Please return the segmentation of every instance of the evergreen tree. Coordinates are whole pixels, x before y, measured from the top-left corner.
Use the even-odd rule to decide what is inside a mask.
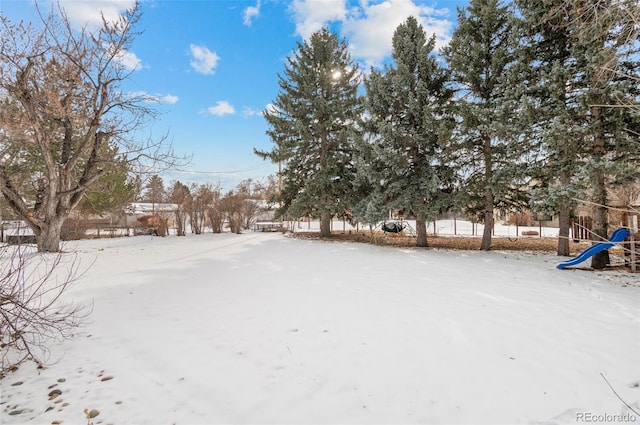
[[[165,191],[163,179],[157,175],[153,175],[150,179],[145,188],[144,200],[147,202],[152,203],[152,210],[155,215],[155,206],[156,204],[164,202],[165,198]]]
[[[448,75],[433,54],[435,36],[427,40],[423,28],[414,17],[410,17],[395,30],[392,42],[394,65],[386,66],[383,73],[372,69],[370,76],[365,82],[367,94],[367,128],[371,134],[371,139],[361,145],[363,149],[372,151],[367,155],[369,163],[365,168],[368,182],[372,191],[360,208],[368,222],[384,209],[398,209],[414,215],[416,219],[417,246],[427,246],[426,220],[435,217],[444,207],[444,190],[449,184],[442,158],[444,141],[450,136],[450,127],[446,112],[453,91],[447,87]]]
[[[525,183],[526,157],[527,148],[523,141],[515,119],[518,102],[514,100],[512,69],[515,59],[517,37],[513,36],[515,16],[509,8],[500,4],[498,0],[472,0],[467,8],[458,12],[458,25],[449,44],[443,51],[452,73],[452,79],[459,90],[456,105],[456,111],[459,121],[450,150],[453,162],[464,180],[458,199],[470,214],[478,214],[484,221],[484,231],[481,246],[483,250],[490,250],[495,208],[508,208],[522,201],[522,187]]]
[[[129,176],[129,165],[124,157],[118,155],[118,151],[117,147],[105,145],[103,149],[102,157],[110,159],[104,161],[103,168],[104,175],[95,184],[88,188],[78,206],[79,210],[85,214],[94,214],[101,215],[107,213],[111,213],[122,212],[128,203],[134,201],[136,190],[135,180]]]
[[[355,173],[353,158],[354,141],[359,137],[357,121],[362,111],[362,101],[358,93],[360,74],[348,51],[348,45],[327,29],[323,28],[298,45],[298,49],[288,58],[283,75],[279,75],[280,91],[272,107],[265,111],[264,115],[270,127],[267,133],[276,146],[269,152],[255,150],[256,154],[275,163],[282,163],[282,187],[276,199],[280,204],[280,213],[298,217],[306,215],[320,217],[321,237],[327,237],[331,235],[330,222],[335,214],[343,214],[351,205],[352,184]]]
[[[578,92],[575,88],[575,76],[578,70],[584,67],[584,58],[575,58],[572,54],[571,38],[565,23],[567,17],[559,14],[550,15],[549,2],[542,0],[518,0],[517,4],[522,15],[521,27],[525,33],[522,39],[523,48],[520,60],[529,71],[523,80],[527,84],[525,100],[529,106],[529,113],[524,122],[539,143],[543,154],[532,173],[535,179],[537,188],[533,190],[533,209],[545,213],[559,215],[559,224],[558,255],[569,255],[569,230],[575,204],[574,200],[583,189],[572,183],[572,176],[583,164],[579,154],[583,148],[585,135],[584,115],[577,98]]]
[[[133,201],[135,196],[135,188],[133,183],[128,177],[127,173],[120,169],[109,167],[104,167],[111,169],[106,171],[104,175],[96,184],[86,191],[83,198],[78,207],[81,212],[85,214],[95,214],[99,215],[113,213],[121,212],[128,203]]]
[[[588,184],[590,199],[593,205],[593,228],[592,239],[597,242],[608,238],[608,188],[630,182],[640,171],[637,160],[640,122],[637,115],[630,114],[630,110],[616,105],[623,99],[630,99],[636,104],[640,92],[638,80],[631,80],[625,77],[632,75],[637,78],[640,73],[640,65],[637,60],[640,44],[638,38],[629,43],[619,44],[621,37],[620,33],[628,30],[626,12],[637,6],[636,2],[612,0],[601,1],[584,6],[572,0],[566,0],[565,7],[575,17],[570,23],[576,50],[586,58],[586,67],[581,74],[584,89],[582,103],[587,106],[588,143],[585,147],[585,167],[581,171]],[[591,267],[602,270],[609,262],[609,251],[604,251],[592,257]]]
[[[533,124],[540,128],[541,139],[547,156],[541,181],[546,184],[536,195],[540,207],[559,213],[560,223],[559,255],[569,255],[568,241],[571,207],[577,198],[593,204],[594,223],[593,238],[596,242],[607,238],[608,225],[607,202],[608,191],[616,186],[630,183],[638,174],[638,135],[639,118],[632,108],[624,107],[637,102],[640,89],[637,77],[640,71],[636,58],[640,44],[638,38],[630,37],[634,27],[630,12],[638,7],[629,1],[603,1],[586,6],[570,0],[557,0],[553,2],[530,1],[519,3],[520,9],[531,29],[527,42],[532,52],[530,64],[533,71],[529,93],[537,107]],[[592,257],[592,268],[604,268],[609,261],[608,253],[604,252]]]

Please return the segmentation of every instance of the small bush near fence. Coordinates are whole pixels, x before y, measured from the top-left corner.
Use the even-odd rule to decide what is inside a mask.
[[[61,240],[66,241],[86,239],[86,233],[90,226],[87,220],[68,218],[64,223],[61,230]]]

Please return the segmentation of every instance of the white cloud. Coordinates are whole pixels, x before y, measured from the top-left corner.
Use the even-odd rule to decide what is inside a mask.
[[[179,98],[177,96],[169,94],[164,95],[160,94],[152,95],[144,91],[137,91],[133,92],[130,92],[129,95],[130,98],[137,98],[145,102],[151,103],[174,104],[178,102]]]
[[[126,69],[130,71],[138,70],[142,68],[142,63],[140,59],[133,53],[123,49],[120,47],[113,44],[111,45],[105,44],[104,47],[107,52],[111,55],[114,55],[114,60],[122,65]],[[116,49],[121,49],[117,51]]]
[[[256,110],[250,107],[244,107],[243,110],[243,115],[247,117],[256,116],[260,115],[261,113],[261,111]]]
[[[108,22],[114,22],[120,19],[122,12],[135,6],[137,0],[94,0],[90,1],[86,0],[57,0],[60,5],[65,11],[71,23],[80,27],[87,26],[90,28],[95,28],[101,26],[103,22],[102,17]]]
[[[367,4],[346,19],[343,25],[343,31],[348,40],[353,55],[364,60],[369,65],[376,64],[391,53],[392,47],[392,38],[396,28],[410,16],[414,16],[423,26],[428,39],[435,32],[437,39],[437,47],[444,45],[448,40],[448,35],[451,29],[451,23],[442,17],[444,11],[439,11],[429,6],[418,5],[412,0],[386,0],[373,4]]]
[[[231,104],[226,101],[217,101],[215,106],[210,106],[212,107],[207,108],[207,113],[216,116],[232,115],[236,112],[234,108]]]
[[[414,16],[423,26],[427,37],[436,36],[436,48],[442,47],[448,43],[453,26],[447,18],[449,14],[449,10],[418,4],[418,0],[361,0],[351,8],[346,6],[345,0],[294,0],[290,8],[296,27],[296,32],[306,39],[311,34],[332,21],[342,25],[342,33],[347,40],[353,57],[363,62],[367,65],[378,65],[382,60],[390,55],[392,48],[392,36],[398,26],[410,16]]]
[[[128,9],[135,7],[136,0],[95,0],[91,1],[83,0],[56,0],[67,16],[72,25],[79,28],[86,27],[91,30],[95,30],[103,26],[103,18],[109,23],[117,22],[122,18],[122,14]],[[142,61],[132,52],[122,50],[116,55],[115,60],[125,67],[124,68],[130,71],[138,70],[142,68]]]
[[[134,70],[138,70],[142,68],[142,61],[138,58],[136,54],[128,51],[120,51],[115,59],[125,67],[125,69],[133,71]]]
[[[346,0],[294,0],[289,7],[294,19],[296,27],[296,34],[306,39],[313,33],[322,28],[327,22],[343,20],[346,16]]]
[[[254,18],[259,17],[260,14],[261,2],[262,1],[258,0],[255,6],[251,6],[247,7],[244,11],[243,20],[244,25],[247,26],[251,26],[252,22]]]
[[[193,58],[190,63],[196,72],[206,75],[210,75],[214,74],[217,63],[220,58],[216,53],[211,51],[206,46],[192,45],[190,47],[190,52]]]
[[[161,103],[166,104],[173,104],[177,103],[179,99],[178,96],[167,94],[165,95],[159,95],[158,98]]]

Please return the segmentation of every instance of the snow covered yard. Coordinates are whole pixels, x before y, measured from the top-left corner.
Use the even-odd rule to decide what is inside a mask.
[[[515,423],[574,424],[593,419],[625,419],[640,422],[611,391],[601,373],[626,402],[640,409],[640,283],[637,275],[617,271],[597,272],[556,270],[559,259],[553,254],[392,248],[353,243],[299,240],[276,234],[248,232],[242,235],[225,234],[159,238],[142,237],[69,242],[64,249],[77,254],[83,268],[95,262],[66,297],[93,304],[93,314],[79,336],[54,347],[51,366],[39,371],[29,363],[0,381],[2,399],[0,423],[86,424],[84,409],[99,409],[94,424],[260,424],[265,423],[364,424],[510,424]],[[48,394],[56,388],[62,393],[49,401]]]

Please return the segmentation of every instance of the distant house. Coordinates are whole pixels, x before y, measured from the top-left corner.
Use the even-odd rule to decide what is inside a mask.
[[[634,184],[630,184],[609,192],[609,206],[613,208],[609,211],[609,221],[611,225],[615,227],[622,226],[631,226],[631,216],[640,216],[640,187],[640,180],[637,180]],[[640,222],[640,217],[635,219]]]
[[[129,203],[125,209],[127,225],[132,226],[136,226],[139,218],[145,216],[149,216],[159,214],[167,219],[174,220],[174,211],[178,208],[177,204],[169,203]]]
[[[631,221],[633,216],[640,216],[640,187],[640,180],[608,191],[608,221],[610,229],[626,226],[631,226]],[[586,203],[578,204],[578,206],[575,211],[576,221],[581,227],[591,230],[592,226],[592,218],[594,215],[594,209],[598,205]],[[635,220],[640,221],[640,217]]]
[[[275,220],[275,209],[270,203],[265,200],[250,200],[255,203],[258,209],[258,212],[255,217],[255,221],[260,222],[267,221],[271,221]]]
[[[0,223],[0,236],[1,242],[5,242],[11,245],[28,244],[36,244],[35,236],[32,230],[24,221],[16,220],[13,220]]]
[[[169,203],[129,203],[125,209],[126,214],[139,214],[146,215],[155,213],[168,212],[173,212],[177,208],[177,204]]]

